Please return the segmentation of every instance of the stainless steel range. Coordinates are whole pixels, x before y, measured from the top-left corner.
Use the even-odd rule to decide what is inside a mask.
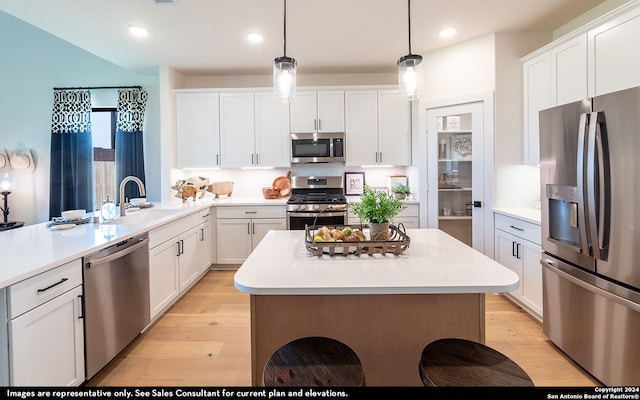
[[[344,193],[342,176],[329,176],[325,177],[319,176],[301,177],[297,176],[291,178],[292,186],[291,196],[287,202],[287,228],[291,230],[304,230],[307,225],[313,225],[315,220],[317,225],[344,225],[346,220],[346,209],[347,203]]]

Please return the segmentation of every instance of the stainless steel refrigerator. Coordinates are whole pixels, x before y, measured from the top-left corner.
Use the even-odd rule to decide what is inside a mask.
[[[542,212],[543,324],[544,334],[570,357],[605,385],[640,385],[640,87],[613,93],[541,111],[539,115],[540,129],[540,163]]]

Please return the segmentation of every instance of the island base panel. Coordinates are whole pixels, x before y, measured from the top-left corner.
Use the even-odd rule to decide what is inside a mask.
[[[353,349],[362,361],[366,386],[423,386],[418,370],[422,351],[427,344],[437,339],[448,337],[456,337],[484,343],[485,335],[484,306],[484,294],[469,294],[373,295],[251,295],[252,373],[252,385],[261,386],[264,366],[273,353],[284,344],[301,337],[322,336],[339,340]]]

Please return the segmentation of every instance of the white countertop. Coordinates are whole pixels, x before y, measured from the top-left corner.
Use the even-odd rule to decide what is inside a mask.
[[[541,225],[541,210],[533,208],[494,208],[493,212],[517,218],[539,225]]]
[[[194,201],[190,200],[184,203],[179,200],[163,203],[154,203],[154,207],[133,212],[128,211],[128,215],[140,215],[148,211],[162,209],[172,210],[176,212],[156,219],[135,224],[119,224],[117,219],[107,224],[93,223],[78,225],[72,229],[56,231],[52,230],[43,223],[0,232],[0,289],[101,249],[117,242],[140,234],[190,214],[212,206],[277,205],[285,206],[287,198],[268,200],[261,197],[231,197],[219,197],[219,199],[208,197]]]
[[[505,292],[515,290],[519,284],[519,277],[512,271],[479,252],[437,229],[408,229],[407,233],[411,239],[410,247],[400,255],[357,255],[313,256],[306,250],[303,231],[270,231],[235,274],[235,285],[238,290],[252,294],[281,294],[285,295],[324,294],[412,294]]]

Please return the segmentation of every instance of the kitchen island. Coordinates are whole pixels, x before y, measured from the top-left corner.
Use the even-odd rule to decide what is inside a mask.
[[[252,349],[252,385],[262,385],[262,371],[268,359],[281,346],[300,337],[323,336],[340,340],[355,351],[363,366],[366,384],[372,386],[422,386],[418,366],[422,350],[431,341],[445,337],[458,337],[484,343],[484,294],[488,292],[507,292],[518,288],[518,276],[510,270],[438,229],[411,229],[406,231],[411,239],[410,248],[400,255],[334,255],[313,256],[306,250],[303,231],[270,231],[235,274],[234,284],[238,290],[250,294]]]

